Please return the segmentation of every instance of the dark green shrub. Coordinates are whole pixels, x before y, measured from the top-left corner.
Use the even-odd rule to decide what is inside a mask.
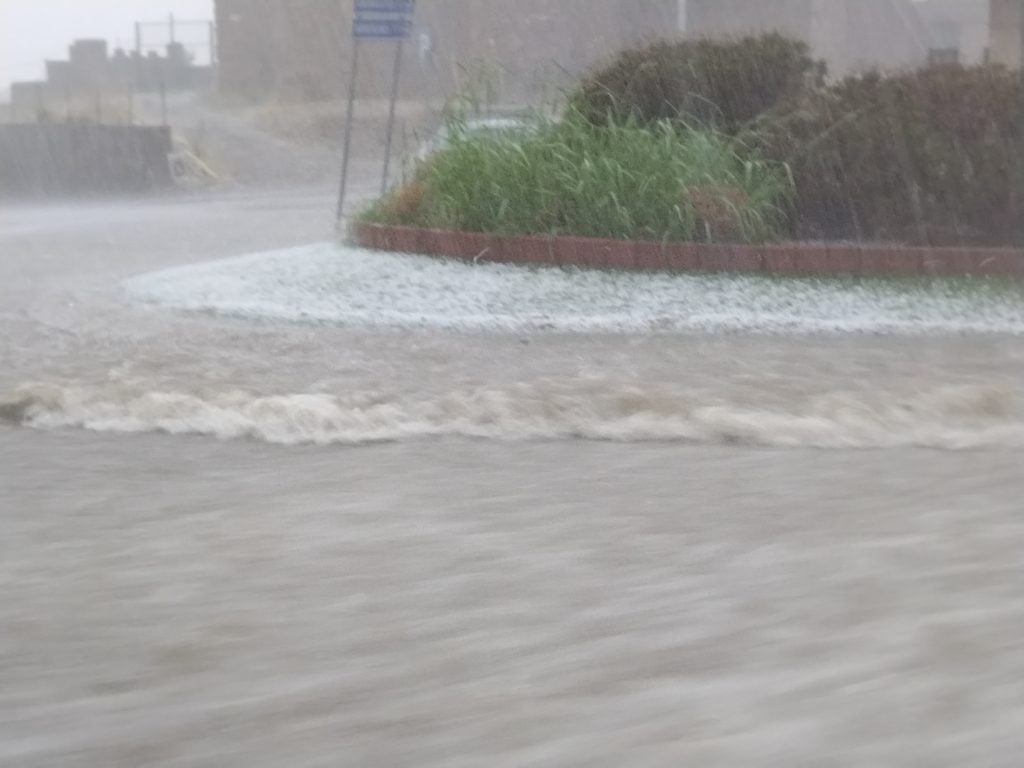
[[[657,43],[623,52],[609,63],[587,76],[570,97],[572,108],[596,123],[634,119],[646,124],[668,119],[679,119],[694,125],[711,127],[732,135],[761,114],[783,108],[797,100],[809,89],[821,84],[825,66],[812,59],[807,45],[776,34],[760,36],[728,41],[690,40]]]
[[[999,67],[935,66],[912,72],[860,75],[826,86],[824,67],[811,59],[806,46],[775,34],[725,42],[702,40],[658,43],[620,53],[611,63],[587,76],[571,97],[572,107],[596,124],[672,120],[691,126],[710,126],[731,135],[739,135],[762,156],[792,168],[796,195],[790,233],[800,238],[882,240],[929,244],[1009,244],[1024,236],[1024,195],[1018,192],[1022,122],[1018,116],[1024,99],[1019,76]]]
[[[795,233],[801,237],[884,240],[930,244],[1009,244],[1018,225],[1014,198],[1020,130],[1021,81],[1017,75],[999,67],[942,66],[886,76],[875,73],[846,79],[810,98],[786,116],[763,120],[748,140],[758,143],[766,155],[789,164],[796,182]]]

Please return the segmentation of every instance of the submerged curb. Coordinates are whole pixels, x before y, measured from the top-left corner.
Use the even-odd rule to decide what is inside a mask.
[[[1011,248],[923,247],[799,243],[756,246],[619,240],[568,236],[526,236],[504,237],[485,233],[461,232],[358,223],[351,225],[352,242],[363,248],[452,258],[468,261],[634,270],[822,276],[998,276],[1024,278],[1024,250]]]

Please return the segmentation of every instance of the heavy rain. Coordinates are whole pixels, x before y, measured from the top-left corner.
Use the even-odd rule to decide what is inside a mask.
[[[125,768],[723,766],[1018,766],[1024,746],[1024,41],[1023,0],[0,0],[0,766]]]

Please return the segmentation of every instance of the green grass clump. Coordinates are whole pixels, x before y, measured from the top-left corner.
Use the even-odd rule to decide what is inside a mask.
[[[739,141],[708,129],[689,128],[667,120],[644,125],[636,121],[597,125],[576,112],[559,121],[538,120],[532,130],[505,135],[469,135],[453,123],[449,146],[421,166],[412,182],[392,192],[364,214],[365,221],[498,233],[503,235],[556,234],[647,240],[760,243],[778,238],[785,225],[792,187],[786,167],[754,158]]]

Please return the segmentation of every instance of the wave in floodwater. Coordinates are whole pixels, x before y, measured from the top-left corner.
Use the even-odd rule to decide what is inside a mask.
[[[478,389],[418,400],[364,393],[261,396],[240,392],[212,396],[168,391],[147,391],[129,388],[28,385],[0,401],[0,420],[41,429],[80,428],[102,432],[192,434],[226,439],[250,439],[283,445],[348,445],[447,436],[508,440],[575,438],[627,442],[656,441],[784,447],[869,448],[920,446],[953,450],[989,447],[1024,447],[1024,412],[1011,393],[982,387],[939,388],[909,398],[881,393],[833,392],[807,399],[788,406],[759,407],[666,387],[651,389],[597,382],[539,382],[500,389]]]
[[[436,328],[460,330],[606,332],[693,331],[752,331],[774,333],[989,333],[1024,334],[1024,286],[1004,281],[970,280],[804,280],[732,275],[690,275],[534,268],[492,264],[474,265],[423,257],[367,251],[324,243],[151,273],[129,280],[124,287],[137,299],[167,308],[260,320],[346,325]]]

